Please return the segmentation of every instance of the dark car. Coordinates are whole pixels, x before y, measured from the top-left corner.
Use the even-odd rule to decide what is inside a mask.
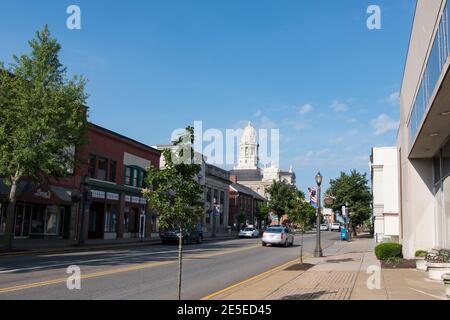
[[[202,243],[203,239],[203,232],[200,226],[192,229],[184,230],[183,235],[183,243],[186,244],[191,243],[195,243],[199,244]],[[173,228],[175,229],[169,229],[160,231],[160,238],[163,243],[178,243],[179,241],[180,232],[178,228]]]

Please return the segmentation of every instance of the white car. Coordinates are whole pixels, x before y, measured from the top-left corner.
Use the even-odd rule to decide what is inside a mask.
[[[280,226],[282,227],[270,227],[263,233],[262,242],[262,246],[267,246],[268,244],[273,245],[280,245],[285,247],[292,246],[293,246],[294,241],[294,237],[292,233],[288,228],[284,227]]]
[[[341,228],[340,224],[338,223],[332,223],[330,226],[330,230],[333,231],[337,231],[339,232]]]
[[[259,232],[257,229],[250,227],[246,227],[248,228],[245,228],[239,232],[239,238],[256,238],[259,236]]]
[[[328,224],[321,224],[320,227],[320,231],[328,231],[329,229],[329,228]]]

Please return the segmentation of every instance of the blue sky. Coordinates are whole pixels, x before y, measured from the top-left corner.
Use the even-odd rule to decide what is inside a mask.
[[[316,172],[320,170],[327,181],[352,168],[367,172],[371,146],[395,145],[399,108],[397,96],[400,89],[415,5],[415,0],[343,0],[339,1],[323,0],[254,0],[128,1],[0,0],[0,61],[11,62],[11,54],[28,52],[27,42],[46,22],[63,47],[61,58],[71,74],[82,74],[88,78],[90,118],[93,122],[151,145],[168,142],[172,130],[202,120],[204,128],[236,128],[250,120],[259,128],[279,128],[281,135],[281,165],[287,170],[292,163],[297,174],[298,186],[304,190],[313,183]],[[82,15],[82,30],[66,29],[66,7],[72,4],[80,5]],[[382,30],[370,30],[366,27],[367,7],[372,4],[380,5],[382,12]]]

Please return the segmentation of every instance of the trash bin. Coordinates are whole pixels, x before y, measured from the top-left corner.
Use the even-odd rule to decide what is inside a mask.
[[[347,236],[348,238],[348,233],[346,228],[341,228],[341,239],[342,241],[346,241],[348,240]]]

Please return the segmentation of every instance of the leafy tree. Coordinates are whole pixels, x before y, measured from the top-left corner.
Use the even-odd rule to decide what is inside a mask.
[[[270,212],[270,210],[267,204],[266,202],[262,203],[257,206],[255,215],[259,222],[259,226],[261,227],[262,221],[266,221],[267,218]]]
[[[49,176],[58,178],[66,176],[75,165],[74,150],[82,146],[85,141],[87,128],[86,109],[85,79],[81,77],[67,78],[66,68],[60,63],[59,56],[61,46],[51,35],[46,25],[42,31],[38,31],[35,38],[29,42],[32,51],[29,55],[13,56],[14,61],[7,70],[2,62],[0,65],[0,176],[6,184],[10,186],[9,203],[7,213],[4,243],[6,250],[11,250],[13,235],[14,214],[17,197],[17,187],[20,181],[27,178],[39,183]]]
[[[291,202],[295,195],[296,188],[284,182],[280,182],[274,180],[272,185],[266,190],[269,195],[269,200],[267,204],[268,208],[275,214],[278,216],[280,222],[282,218],[287,212]]]
[[[245,213],[241,212],[239,213],[238,213],[236,217],[236,221],[238,225],[238,228],[241,229],[242,225],[246,222],[247,218]]]
[[[152,186],[152,189],[145,189],[143,192],[151,207],[160,213],[160,227],[164,229],[172,228],[179,230],[179,247],[178,298],[181,299],[182,260],[183,246],[185,232],[198,222],[203,213],[202,196],[203,188],[199,182],[199,176],[201,169],[201,165],[195,163],[192,145],[194,144],[194,128],[188,127],[185,134],[178,140],[174,142],[174,149],[164,149],[163,154],[165,163],[164,168],[159,169],[153,166],[149,166],[146,180],[147,186]]]
[[[300,259],[300,263],[303,263],[303,246],[304,234],[307,226],[310,222],[316,215],[316,209],[306,200],[305,195],[302,191],[296,190],[295,193],[290,202],[288,211],[289,219],[300,228],[301,232],[301,244]]]
[[[371,204],[372,198],[367,178],[367,174],[362,174],[353,169],[349,174],[342,172],[339,178],[330,181],[330,187],[327,191],[327,194],[332,194],[335,198],[333,205],[326,206],[334,211],[342,210],[340,209],[348,202],[351,220],[351,225],[355,234],[356,234],[356,228],[366,222],[371,217]]]

